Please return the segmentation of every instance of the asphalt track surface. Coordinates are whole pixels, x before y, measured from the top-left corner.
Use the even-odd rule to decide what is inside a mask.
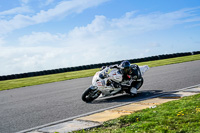
[[[144,76],[144,84],[138,92],[137,96],[133,98],[127,95],[121,95],[114,97],[110,98],[98,99],[93,102],[89,104],[82,101],[81,96],[83,92],[91,83],[92,77],[77,79],[46,84],[33,86],[14,89],[12,90],[0,91],[0,133],[9,133],[16,132],[27,129],[42,125],[56,121],[83,114],[105,108],[136,100],[151,96],[168,91],[171,91],[195,85],[200,84],[200,60],[195,61],[177,64],[163,66],[157,67],[152,68],[147,71]]]

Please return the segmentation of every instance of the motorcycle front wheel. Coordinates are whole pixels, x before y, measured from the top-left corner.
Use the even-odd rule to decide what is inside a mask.
[[[92,89],[91,87],[87,89],[86,89],[82,95],[82,99],[83,101],[88,103],[93,101],[94,99],[98,98],[98,96],[102,93],[100,92],[96,89]]]

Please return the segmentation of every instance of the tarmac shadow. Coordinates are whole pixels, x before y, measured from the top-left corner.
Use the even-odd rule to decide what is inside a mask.
[[[161,94],[164,92],[161,90],[145,90],[141,91],[138,91],[138,94],[137,95],[133,97],[128,94],[119,94],[114,96],[110,96],[101,98],[98,98],[92,102],[90,103],[93,104],[101,104],[105,103],[120,102],[131,102],[142,99],[150,97],[156,95]]]

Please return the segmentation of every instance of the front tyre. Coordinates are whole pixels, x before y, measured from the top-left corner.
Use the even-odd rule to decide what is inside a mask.
[[[96,89],[92,89],[91,87],[87,89],[86,89],[82,95],[82,99],[83,101],[88,103],[91,102],[98,97],[101,93],[102,92],[100,92]]]

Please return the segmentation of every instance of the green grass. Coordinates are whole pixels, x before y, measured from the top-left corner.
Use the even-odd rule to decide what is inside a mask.
[[[84,132],[91,133],[199,133],[200,131],[200,94],[192,96],[189,97],[185,97],[179,100],[169,102],[159,105],[155,108],[150,108],[139,111],[130,115],[120,117],[120,118],[116,119],[106,122],[103,123],[103,126],[89,130],[90,131],[78,131],[75,133],[86,133]]]
[[[73,79],[87,77],[93,76],[95,73],[96,72],[100,70],[98,69],[89,69],[91,70],[86,70],[71,72],[62,73],[58,74],[54,74],[50,75],[40,76],[25,78],[9,80],[4,81],[0,81],[0,91],[5,90],[11,89],[28,86],[43,84],[48,83],[61,81]],[[198,60],[200,60],[200,54],[196,55],[195,55],[180,57],[167,59],[152,61],[144,62],[140,63],[136,63],[136,64],[141,65],[149,65],[149,67],[153,67],[165,65],[179,63],[191,61]]]

